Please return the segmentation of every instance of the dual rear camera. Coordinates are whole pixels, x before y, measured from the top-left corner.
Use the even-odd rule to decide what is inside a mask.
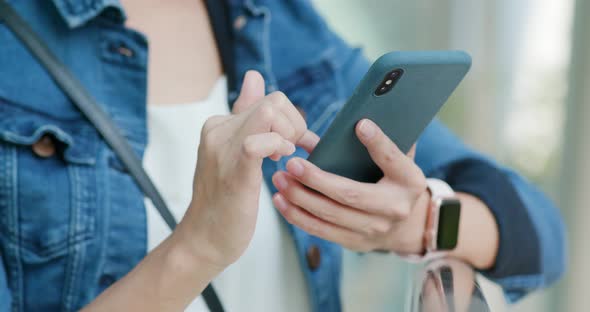
[[[403,74],[403,70],[398,68],[393,70],[386,74],[384,78],[380,84],[379,84],[374,93],[376,96],[380,96],[385,94],[392,90],[395,85],[399,80]]]

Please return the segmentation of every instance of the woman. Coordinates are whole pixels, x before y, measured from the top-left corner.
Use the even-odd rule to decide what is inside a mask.
[[[23,16],[104,107],[140,154],[147,140],[146,119],[150,137],[145,163],[177,216],[184,218],[169,237],[149,204],[147,223],[142,196],[115,156],[9,30],[0,25],[0,114],[0,210],[3,234],[1,238],[0,307],[16,311],[87,310],[178,311],[188,306],[213,279],[227,310],[340,311],[340,246],[363,252],[378,250],[404,255],[421,255],[429,198],[425,176],[442,179],[454,189],[463,206],[458,246],[449,255],[463,260],[498,282],[512,301],[557,279],[563,271],[564,243],[562,221],[551,203],[524,179],[465,147],[437,121],[423,133],[414,155],[403,155],[370,119],[359,122],[356,132],[386,176],[376,184],[363,184],[325,173],[304,160],[366,69],[369,63],[329,30],[307,1],[225,1],[233,53],[218,50],[203,1],[51,1],[13,1],[12,6]],[[202,302],[196,300],[190,309],[203,309]],[[226,21],[215,15],[212,21],[218,26]],[[191,167],[198,158],[193,185]],[[226,100],[234,103],[230,115]],[[279,214],[290,224],[282,224]]]

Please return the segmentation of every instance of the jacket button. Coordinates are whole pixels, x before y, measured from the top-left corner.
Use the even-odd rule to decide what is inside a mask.
[[[244,27],[247,22],[246,16],[240,15],[234,21],[233,25],[234,29],[239,31],[240,30]]]
[[[319,247],[315,245],[313,245],[308,248],[306,255],[307,262],[309,267],[312,271],[315,271],[319,266],[321,262],[321,255]]]
[[[43,135],[39,140],[32,145],[32,149],[34,153],[38,156],[43,158],[47,158],[52,156],[54,155],[56,151],[56,147],[55,146],[54,141],[51,136],[47,135]]]

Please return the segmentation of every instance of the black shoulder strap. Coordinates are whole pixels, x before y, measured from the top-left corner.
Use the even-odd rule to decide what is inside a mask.
[[[55,82],[69,98],[72,102],[93,125],[119,158],[144,193],[152,202],[168,226],[173,230],[176,226],[176,221],[156,188],[144,170],[141,161],[112,120],[76,78],[55,56],[24,20],[7,4],[5,0],[0,0],[0,18],[14,33],[45,68]],[[210,283],[202,294],[211,312],[222,312],[223,308],[220,301]]]

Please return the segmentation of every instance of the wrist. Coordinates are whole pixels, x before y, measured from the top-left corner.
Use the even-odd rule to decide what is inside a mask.
[[[441,257],[449,256],[451,252],[457,249],[460,223],[461,209],[462,204],[457,195],[447,183],[441,180],[435,179],[427,179],[427,183],[428,187],[426,191],[429,199],[426,205],[426,211],[423,223],[422,247],[421,252],[414,252],[407,256],[408,260],[424,261]]]
[[[195,269],[212,275],[212,278],[222,272],[226,267],[219,254],[203,237],[194,231],[192,226],[183,221],[179,223],[171,236],[171,254],[170,258],[172,264],[180,266],[188,271],[195,270]]]
[[[418,197],[410,215],[408,221],[404,227],[400,229],[399,233],[396,233],[394,240],[399,240],[399,244],[393,248],[395,252],[401,255],[417,255],[424,254],[425,250],[424,239],[424,234],[426,226],[428,211],[431,199],[431,195],[427,189],[425,189],[422,194]]]
[[[457,246],[449,255],[471,265],[476,269],[485,270],[494,266],[499,246],[499,231],[496,221],[488,207],[480,200],[472,195],[464,193],[456,193],[463,206],[469,209],[463,209],[460,225],[459,233],[460,233]]]

